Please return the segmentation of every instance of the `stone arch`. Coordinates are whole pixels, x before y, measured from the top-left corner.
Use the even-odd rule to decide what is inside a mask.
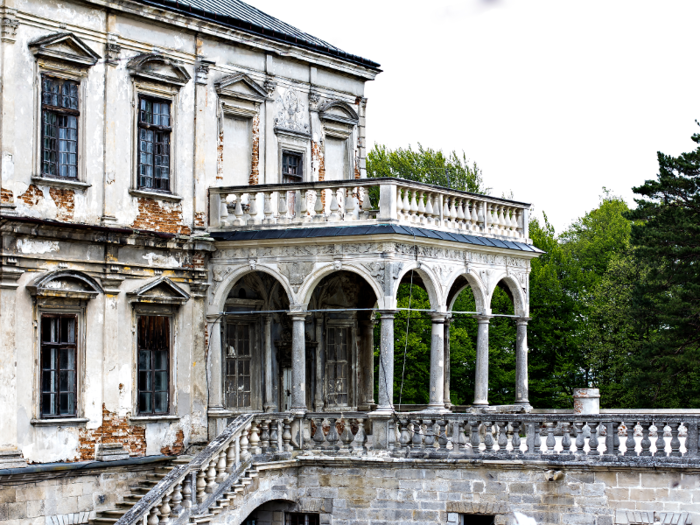
[[[213,271],[214,281],[220,283],[216,288],[211,299],[209,307],[209,315],[214,315],[223,311],[226,300],[231,290],[242,277],[254,272],[263,272],[275,278],[287,295],[290,305],[295,303],[295,295],[292,290],[287,279],[274,268],[264,265],[240,265],[236,266],[227,266],[234,269],[225,272],[221,277],[221,281],[217,281],[217,274],[216,267]]]
[[[279,504],[288,506],[290,508],[294,508],[298,505],[296,501],[292,499],[293,495],[288,491],[273,490],[258,490],[248,494],[250,497],[236,507],[233,511],[224,512],[222,516],[225,520],[218,520],[218,523],[226,523],[226,525],[239,525],[244,522],[251,514],[267,504],[280,502]]]
[[[450,280],[450,285],[446,288],[448,291],[446,299],[447,307],[448,311],[451,311],[457,298],[465,289],[470,288],[474,297],[477,311],[482,312],[489,308],[486,298],[486,287],[479,277],[475,273],[459,271]],[[458,283],[460,277],[467,281],[465,285],[462,281]],[[454,288],[457,283],[458,287]]]
[[[393,305],[396,305],[398,290],[400,284],[409,271],[416,271],[421,278],[426,291],[429,297],[431,309],[438,311],[443,311],[445,301],[440,291],[439,281],[436,275],[427,265],[414,261],[404,262],[399,269],[398,274],[393,284],[393,288],[391,294]]]
[[[526,296],[516,278],[504,272],[492,276],[489,280],[493,284],[486,297],[487,302],[489,309],[496,288],[501,282],[504,283],[510,293],[511,298],[513,302],[513,307],[515,315],[525,317],[528,315],[529,309]]]
[[[311,300],[314,291],[323,278],[340,271],[348,271],[359,275],[370,285],[374,292],[377,299],[377,305],[380,310],[384,307],[384,293],[380,285],[369,272],[363,267],[351,264],[343,264],[340,266],[333,264],[328,264],[312,271],[309,276],[305,279],[297,295],[299,299],[298,304],[306,308]]]
[[[103,293],[103,289],[99,282],[89,275],[83,272],[75,270],[58,270],[41,275],[25,288],[33,295],[40,295],[62,297],[91,298]]]

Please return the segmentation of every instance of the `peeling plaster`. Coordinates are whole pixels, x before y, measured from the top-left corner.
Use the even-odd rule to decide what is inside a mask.
[[[59,241],[38,241],[26,239],[18,239],[16,243],[18,251],[24,254],[45,254],[60,251]]]

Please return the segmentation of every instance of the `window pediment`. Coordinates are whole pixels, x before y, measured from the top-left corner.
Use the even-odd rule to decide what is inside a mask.
[[[156,53],[149,53],[136,56],[129,60],[127,67],[132,76],[146,80],[181,87],[187,84],[191,77],[190,76],[181,62],[168,58]]]
[[[359,116],[349,104],[341,101],[331,101],[324,104],[319,110],[319,118],[322,120],[330,121],[353,126],[358,124],[359,120]]]
[[[189,300],[190,295],[166,277],[161,277],[132,292],[127,294],[134,302],[170,305],[179,305],[183,304]]]
[[[71,33],[55,33],[35,40],[29,43],[29,47],[35,57],[42,58],[46,58],[69,63],[75,66],[82,67],[92,67],[102,58],[77,36]]]
[[[267,91],[248,76],[242,73],[236,73],[223,78],[216,83],[216,92],[221,96],[245,100],[259,103],[264,101],[267,97]]]
[[[77,299],[91,299],[101,293],[103,293],[103,289],[97,281],[88,275],[81,272],[69,270],[58,270],[41,276],[34,280],[27,288],[31,295],[42,297],[57,297]]]

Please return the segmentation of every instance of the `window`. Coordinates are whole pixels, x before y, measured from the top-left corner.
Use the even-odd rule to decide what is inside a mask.
[[[327,388],[327,401],[330,406],[347,406],[348,402],[348,344],[350,339],[349,335],[350,331],[349,327],[329,327],[327,330],[327,351],[326,366]]]
[[[319,525],[319,516],[316,514],[290,513],[287,513],[286,517],[287,517],[286,525]]]
[[[139,100],[139,114],[138,121],[139,143],[138,188],[143,189],[170,192],[170,141],[172,129],[171,122],[170,102],[141,96]]]
[[[79,84],[73,81],[46,76],[42,76],[42,91],[41,166],[42,176],[72,179],[77,179],[78,152],[77,154],[78,136],[79,98],[78,90]]]
[[[76,415],[76,353],[76,337],[77,315],[60,315],[42,314],[41,319],[41,381],[42,385],[41,412],[41,417],[63,417]]]
[[[225,390],[226,406],[230,408],[251,408],[251,325],[247,323],[229,323],[225,326],[227,331],[226,338],[225,381]]]
[[[169,398],[170,320],[167,316],[139,316],[138,321],[138,409],[140,415],[150,415],[167,414],[169,410]]]
[[[461,525],[494,525],[495,516],[484,515],[461,515]]]
[[[298,183],[303,181],[303,155],[299,153],[295,153],[286,151],[283,151],[282,165],[283,183]]]

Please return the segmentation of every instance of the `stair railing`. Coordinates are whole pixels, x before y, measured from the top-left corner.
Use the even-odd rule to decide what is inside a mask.
[[[236,482],[250,465],[252,456],[248,439],[253,415],[240,415],[219,435],[188,463],[175,468],[163,478],[127,512],[114,525],[159,525],[182,523],[188,520],[189,516],[202,514],[215,502],[218,495]]]

